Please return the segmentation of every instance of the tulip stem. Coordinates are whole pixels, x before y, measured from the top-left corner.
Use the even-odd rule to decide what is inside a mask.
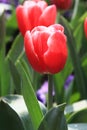
[[[47,104],[48,110],[51,108],[52,108],[53,100],[53,94],[52,96],[53,88],[53,76],[50,74],[48,74],[48,100]]]

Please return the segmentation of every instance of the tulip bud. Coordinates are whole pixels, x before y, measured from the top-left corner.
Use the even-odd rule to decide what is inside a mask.
[[[49,73],[54,74],[61,71],[64,67],[66,62],[67,56],[68,55],[66,41],[67,43],[66,35],[65,37],[64,31],[64,27],[59,24],[55,24],[48,27],[42,26],[35,27],[31,32],[27,31],[24,38],[25,51],[30,64],[31,64],[32,68],[38,72],[43,73]]]
[[[87,38],[87,16],[84,21],[84,30],[86,38]]]
[[[57,9],[65,10],[70,8],[72,4],[72,0],[51,0],[51,3],[56,5]]]
[[[16,9],[16,15],[19,29],[23,36],[24,36],[26,31],[29,30],[31,31],[33,28],[39,25],[49,26],[50,25],[54,24],[56,19],[56,6],[54,5],[50,5],[49,7],[45,1],[36,0],[32,0],[34,1],[25,1],[23,5],[19,5]]]

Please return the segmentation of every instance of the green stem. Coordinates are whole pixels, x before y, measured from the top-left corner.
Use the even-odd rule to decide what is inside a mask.
[[[48,74],[48,101],[47,103],[48,111],[51,107],[52,109],[53,99],[52,93],[53,91],[53,76],[50,74]]]

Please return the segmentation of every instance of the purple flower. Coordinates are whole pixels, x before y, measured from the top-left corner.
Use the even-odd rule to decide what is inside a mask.
[[[9,17],[11,15],[12,9],[12,4],[15,8],[19,3],[19,0],[0,0],[0,16],[3,12],[4,10],[6,14],[6,17]]]
[[[42,85],[40,89],[38,90],[36,94],[38,99],[39,100],[45,104],[46,104],[46,95],[48,92],[48,81],[45,81]]]
[[[10,1],[8,0],[0,0],[1,3],[8,3]]]
[[[64,88],[67,89],[72,81],[74,80],[74,75],[70,74],[72,75],[69,75],[65,82]]]
[[[19,3],[19,0],[0,0],[0,3],[8,4],[13,5],[16,7]]]
[[[2,14],[5,10],[6,12],[12,10],[12,7],[8,4],[0,3],[0,14]]]

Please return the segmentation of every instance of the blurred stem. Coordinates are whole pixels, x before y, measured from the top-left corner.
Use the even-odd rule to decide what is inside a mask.
[[[53,91],[53,76],[50,74],[48,74],[48,101],[47,103],[48,111],[51,107],[52,109],[53,99],[52,93]]]
[[[72,17],[72,21],[74,19],[76,15],[78,10],[79,0],[75,0],[75,3],[73,12]]]

